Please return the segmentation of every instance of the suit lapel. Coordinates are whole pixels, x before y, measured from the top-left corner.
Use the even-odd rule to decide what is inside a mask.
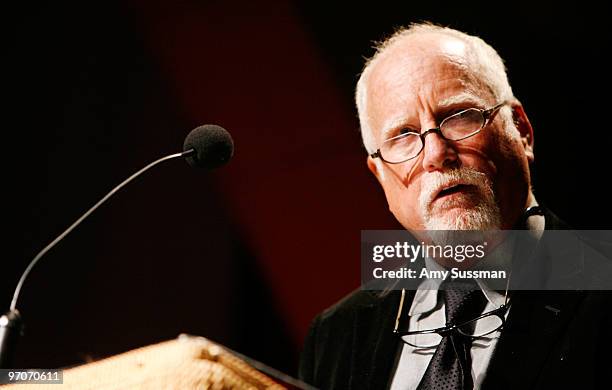
[[[372,305],[359,311],[355,331],[353,350],[357,351],[353,360],[351,371],[353,373],[350,388],[367,389],[383,389],[388,387],[393,370],[396,365],[399,342],[398,338],[392,333],[400,299],[400,291],[394,290],[382,292],[372,292],[379,296],[378,304]],[[410,307],[413,294],[409,294],[404,303],[405,307]]]
[[[536,383],[539,375],[547,359],[556,359],[554,348],[571,318],[583,295],[579,293],[567,291],[561,292],[550,292],[542,291],[534,292],[520,291],[512,295],[513,302],[506,327],[499,341],[488,369],[486,378],[482,385],[482,389],[506,389],[529,388]]]
[[[579,304],[584,297],[584,293],[577,291],[514,291],[511,297],[512,304],[506,326],[499,341],[488,368],[486,377],[482,385],[482,389],[504,389],[531,388],[537,383],[538,377],[548,359],[557,359],[559,352],[554,349],[559,346],[558,341],[571,320]],[[565,246],[574,249],[569,251],[555,251],[555,245],[545,245],[547,238],[546,231],[539,244],[538,254],[536,258],[539,263],[534,266],[550,270],[550,264],[567,265],[561,275],[565,274],[568,276],[561,279],[568,287],[573,284],[575,278],[580,278],[582,269],[580,263],[582,252],[577,242],[565,242]],[[563,229],[567,227],[552,214],[545,209],[547,230]]]

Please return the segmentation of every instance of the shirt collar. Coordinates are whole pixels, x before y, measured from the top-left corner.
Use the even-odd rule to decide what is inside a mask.
[[[409,316],[417,315],[429,312],[435,309],[438,304],[438,291],[442,280],[438,279],[428,279],[423,281],[417,290],[416,290],[412,305],[409,312]],[[499,292],[488,287],[486,283],[480,279],[476,279],[476,282],[482,291],[489,303],[496,307],[499,307],[505,303],[505,294]]]

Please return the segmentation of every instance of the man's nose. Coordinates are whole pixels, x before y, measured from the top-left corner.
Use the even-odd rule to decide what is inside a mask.
[[[435,130],[429,131],[424,135],[424,143],[422,164],[425,171],[429,172],[446,169],[453,167],[458,163],[458,158],[457,153],[452,142],[445,139],[439,132],[439,130]]]

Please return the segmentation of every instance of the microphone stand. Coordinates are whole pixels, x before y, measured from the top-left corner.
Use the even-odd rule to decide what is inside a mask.
[[[22,323],[20,314],[16,309],[12,309],[0,317],[0,368],[10,368],[15,349],[17,342],[18,336],[22,334]]]

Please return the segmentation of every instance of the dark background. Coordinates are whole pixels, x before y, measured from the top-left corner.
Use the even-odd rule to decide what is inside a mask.
[[[295,375],[297,355],[311,317],[359,285],[359,230],[397,227],[387,210],[382,192],[367,170],[351,96],[364,56],[372,55],[371,42],[414,20],[431,20],[482,36],[505,57],[514,92],[524,105],[536,132],[535,196],[575,228],[609,228],[611,215],[607,185],[610,177],[609,68],[610,33],[604,10],[586,2],[559,6],[557,2],[429,2],[221,1],[154,2],[130,1],[29,3],[3,12],[8,41],[4,48],[4,151],[5,235],[0,287],[0,305],[6,310],[21,271],[37,252],[113,186],[151,160],[180,150],[185,134],[200,123],[218,123],[231,131],[236,143],[235,159],[217,172],[194,171],[177,160],[146,174],[98,211],[45,258],[28,278],[18,305],[26,324],[26,336],[20,340],[17,363],[21,367],[57,367],[75,364],[175,337],[182,332],[205,336]]]

